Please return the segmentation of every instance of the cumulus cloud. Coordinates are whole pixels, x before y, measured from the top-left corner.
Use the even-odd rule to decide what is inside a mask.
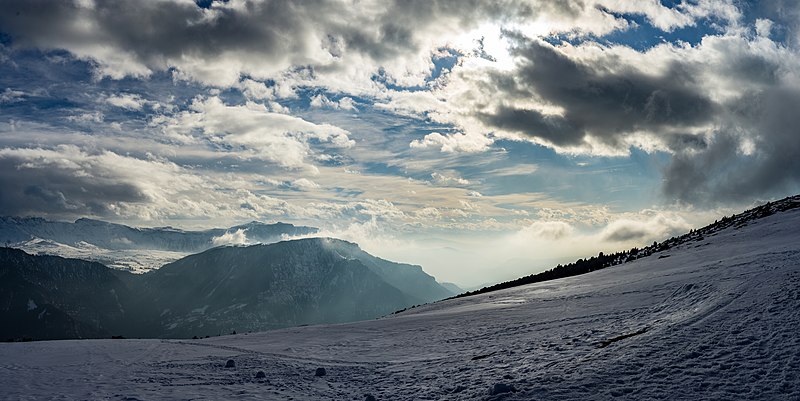
[[[271,100],[276,98],[277,96],[276,92],[280,93],[278,89],[274,85],[269,87],[265,83],[251,79],[243,79],[238,82],[237,86],[247,98],[257,100]],[[289,97],[289,94],[284,94],[284,97]]]
[[[465,106],[465,120],[475,116],[486,129],[518,134],[548,146],[582,152],[595,153],[594,144],[607,148],[626,150],[631,145],[630,136],[641,133],[654,133],[660,135],[691,133],[698,127],[704,127],[712,121],[717,107],[699,84],[700,75],[695,73],[694,69],[671,60],[660,66],[661,71],[644,70],[614,54],[614,49],[598,52],[588,49],[591,45],[579,48],[559,48],[548,43],[519,34],[510,34],[514,43],[512,52],[518,63],[513,71],[483,71],[480,84],[471,81],[478,78],[462,75],[460,85],[467,87],[473,100]]]
[[[201,140],[223,148],[242,157],[262,159],[289,168],[301,168],[309,165],[309,156],[314,152],[309,144],[310,139],[329,144],[335,148],[350,148],[354,143],[349,137],[347,131],[329,124],[315,124],[300,118],[269,110],[266,106],[254,103],[248,103],[242,106],[227,106],[217,95],[207,98],[196,98],[191,109],[163,121],[162,126],[168,135],[189,143]]]
[[[430,102],[430,110],[414,110],[419,115],[433,116],[436,121],[454,123],[464,133],[448,134],[432,133],[411,143],[412,148],[439,147],[443,152],[483,151],[499,139],[525,139],[570,155],[628,156],[631,148],[672,154],[672,164],[664,170],[663,191],[667,199],[695,203],[739,202],[757,195],[779,194],[800,184],[798,168],[778,169],[777,165],[796,166],[796,161],[787,155],[796,151],[797,141],[790,139],[795,115],[784,106],[796,101],[800,87],[800,55],[797,50],[767,37],[768,24],[760,20],[756,26],[705,37],[694,46],[682,43],[664,43],[642,51],[619,45],[603,45],[593,42],[554,45],[519,31],[506,32],[515,64],[511,69],[456,69],[448,76],[447,84],[434,90],[435,102]]]
[[[244,229],[239,229],[233,232],[228,231],[221,235],[212,238],[212,243],[214,246],[237,245],[246,245],[250,243],[247,238],[246,233]]]
[[[292,181],[291,186],[292,188],[296,188],[301,190],[305,190],[316,189],[320,187],[320,185],[313,181],[306,178],[302,178]]]
[[[342,203],[324,202],[313,202],[308,204],[304,209],[303,213],[306,217],[318,219],[341,219],[354,221],[376,220],[382,222],[401,222],[406,218],[406,213],[388,200],[365,199],[363,200]]]
[[[81,123],[99,123],[103,122],[105,117],[102,112],[96,111],[97,112],[83,113],[76,115],[68,116],[67,119],[69,121]]]
[[[615,0],[578,1],[478,0],[447,0],[408,2],[369,1],[350,6],[335,0],[295,3],[266,0],[213,1],[208,7],[200,7],[193,2],[176,0],[137,4],[115,1],[46,2],[18,0],[7,2],[0,23],[19,45],[68,50],[79,57],[96,63],[98,75],[119,79],[127,76],[146,77],[158,71],[172,70],[175,76],[223,86],[233,86],[244,76],[273,80],[297,66],[308,66],[320,80],[331,86],[339,86],[359,72],[369,77],[381,68],[392,82],[404,85],[420,84],[431,71],[431,55],[437,48],[458,44],[463,33],[473,31],[488,23],[513,25],[534,35],[563,32],[586,35],[601,35],[630,26],[628,22],[614,13],[641,14],[664,30],[692,25],[696,19],[731,11],[707,1],[670,8],[654,2],[627,2]],[[360,78],[355,86],[369,88],[368,79]]]
[[[639,244],[645,244],[651,241],[659,241],[675,235],[684,233],[689,231],[693,227],[680,216],[673,213],[669,213],[649,212],[645,211],[645,215],[637,219],[631,218],[624,218],[613,221],[606,226],[599,235],[601,239],[612,243],[617,242]]]
[[[343,110],[357,111],[354,100],[349,97],[343,97],[336,101],[330,99],[323,94],[319,94],[311,97],[310,102],[310,107],[323,108],[329,108]]]
[[[467,135],[462,133],[446,134],[444,135],[436,132],[425,135],[423,139],[414,140],[409,144],[411,148],[417,148],[422,149],[430,147],[437,148],[443,152],[447,153],[452,152],[477,152],[487,150],[489,145],[494,141],[482,135]]]
[[[520,230],[517,235],[527,241],[534,240],[547,240],[552,241],[561,239],[573,234],[574,228],[569,223],[562,221],[537,221]]]
[[[349,4],[331,0],[298,3],[261,0],[213,1],[207,8],[185,0],[136,3],[114,1],[6,1],[0,26],[9,43],[0,50],[39,48],[38,57],[77,63],[96,74],[84,82],[109,88],[54,101],[28,102],[29,92],[6,87],[0,101],[25,117],[63,102],[69,110],[55,117],[86,130],[81,147],[54,147],[65,136],[8,137],[1,157],[3,182],[13,189],[0,195],[8,213],[36,212],[128,216],[295,216],[299,218],[389,222],[411,225],[433,224],[483,228],[508,227],[511,216],[549,212],[531,207],[530,194],[503,194],[520,176],[549,174],[551,161],[532,159],[523,151],[507,157],[517,165],[481,163],[486,151],[531,142],[553,149],[557,155],[626,156],[635,148],[669,155],[662,171],[664,198],[693,203],[748,200],[797,187],[800,182],[796,114],[792,108],[800,99],[796,4],[781,0],[768,1],[752,6],[759,18],[743,18],[737,2],[701,0],[669,6],[657,1],[585,0],[551,1],[365,1]],[[667,33],[704,23],[706,37],[696,42],[659,43],[642,49],[611,43],[605,34],[638,29],[630,15]],[[403,199],[395,185],[375,188],[378,174],[405,178],[409,171],[434,173],[415,188],[430,198]],[[148,91],[166,83],[178,97],[174,109],[154,111]],[[610,214],[588,215],[562,208],[546,219],[562,219],[565,223],[611,221]],[[610,241],[658,234],[634,225],[622,223],[605,238]],[[342,181],[318,175],[324,164],[360,174]],[[530,227],[530,235],[559,236],[558,225]],[[223,172],[240,169],[253,174],[234,186]],[[135,142],[137,133],[148,138],[147,145],[125,148],[113,141]],[[82,97],[99,104],[102,112],[72,105]],[[123,119],[130,110],[150,114],[132,123]],[[492,215],[464,223],[477,208]],[[153,145],[159,156],[144,157],[141,150]],[[320,188],[336,192],[336,198],[326,198]],[[328,109],[323,113],[306,110],[305,105]],[[327,124],[312,118],[331,115]]]
[[[170,186],[176,190],[192,184],[184,183],[175,173],[178,168],[172,164],[159,161],[149,161],[130,158],[107,152],[89,154],[76,147],[64,145],[54,149],[0,149],[0,162],[3,166],[0,173],[0,185],[3,189],[0,199],[0,207],[8,214],[22,215],[35,212],[50,215],[64,214],[106,216],[120,213],[130,205],[150,202],[163,195],[161,185]]]
[[[442,1],[420,2],[411,7],[402,2],[366,4],[356,7],[343,7],[341,2],[332,0],[298,4],[275,1],[236,0],[227,2],[215,1],[205,9],[192,2],[176,0],[135,5],[117,1],[63,2],[49,3],[21,1],[8,3],[0,23],[18,44],[67,49],[80,57],[92,60],[98,64],[98,74],[118,79],[127,76],[146,77],[157,71],[175,68],[177,76],[219,85],[234,85],[242,74],[263,78],[270,78],[297,65],[308,65],[317,70],[343,70],[359,61],[369,64],[394,60],[410,60],[394,68],[386,62],[386,70],[393,70],[393,80],[402,80],[412,74],[429,69],[429,52],[437,35],[452,32],[459,24],[468,27],[476,24],[479,16],[493,18],[530,14],[529,6],[517,1],[479,2]]]
[[[113,106],[118,107],[125,109],[132,110],[141,110],[147,102],[136,94],[123,93],[121,94],[111,95],[106,98],[106,102]]]
[[[37,215],[55,218],[71,218],[89,216],[136,221],[161,221],[172,218],[189,219],[234,219],[294,215],[296,208],[284,201],[261,194],[254,193],[250,184],[237,179],[186,169],[170,161],[153,157],[142,159],[106,151],[88,151],[72,145],[62,145],[51,149],[35,148],[0,148],[0,188],[0,208],[10,215]]]

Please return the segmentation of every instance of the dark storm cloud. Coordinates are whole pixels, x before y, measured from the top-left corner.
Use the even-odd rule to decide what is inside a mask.
[[[522,109],[506,106],[501,106],[493,113],[478,114],[480,118],[490,126],[506,130],[513,131],[545,139],[557,145],[575,145],[581,143],[585,135],[585,130],[575,126],[568,119],[557,116],[545,115],[537,111]]]
[[[45,162],[40,158],[30,158],[5,154],[0,156],[0,209],[4,215],[27,215],[32,214],[59,217],[68,217],[92,215],[97,216],[111,215],[109,205],[119,202],[144,202],[149,200],[135,184],[110,177],[103,177],[101,172],[60,168],[57,162]]]
[[[630,226],[619,226],[621,227],[616,227],[605,235],[603,237],[605,241],[621,242],[635,240],[642,240],[649,237],[653,234],[642,227]]]
[[[547,43],[510,33],[516,43],[513,52],[518,58],[518,68],[509,72],[494,72],[491,78],[494,99],[503,99],[489,112],[476,110],[476,114],[487,127],[520,133],[562,147],[581,147],[591,140],[619,149],[627,149],[630,134],[644,132],[675,154],[664,172],[663,191],[668,199],[698,204],[732,203],[783,195],[800,187],[800,115],[795,108],[800,102],[800,91],[787,87],[783,80],[794,62],[776,57],[768,47],[757,47],[742,40],[721,39],[709,44],[720,58],[712,68],[704,60],[668,58],[658,74],[643,74],[628,61],[611,56],[584,61],[572,58]],[[563,110],[558,116],[519,106],[531,101],[557,106]],[[722,90],[739,92],[723,102],[713,100],[710,94],[719,88],[713,85],[730,85]],[[703,82],[709,78],[709,67],[720,83]]]
[[[93,7],[87,8],[68,1],[26,0],[5,2],[0,25],[18,44],[39,46],[47,48],[61,47],[68,48],[103,44],[134,53],[142,61],[162,65],[164,57],[218,55],[230,49],[278,55],[303,45],[302,41],[288,40],[294,33],[305,29],[312,20],[305,15],[308,10],[317,10],[323,14],[331,3],[320,1],[303,3],[308,8],[284,2],[248,3],[239,10],[215,6],[213,18],[205,10],[191,2],[137,2],[100,0],[95,2]]]
[[[262,74],[266,66],[274,72],[299,66],[333,69],[330,58],[320,56],[323,49],[337,59],[355,52],[378,62],[434,49],[423,48],[431,43],[420,37],[420,31],[449,29],[468,30],[482,21],[494,19],[510,20],[529,18],[535,11],[522,0],[482,1],[478,0],[400,1],[350,5],[331,0],[283,1],[245,1],[215,2],[208,9],[187,1],[136,2],[113,0],[95,0],[89,7],[77,2],[42,0],[11,0],[4,2],[0,20],[0,32],[9,34],[15,46],[32,46],[47,49],[66,49],[80,56],[94,59],[118,78],[127,75],[143,75],[142,65],[152,71],[174,67],[186,69],[227,69],[229,82],[231,73]],[[199,59],[215,67],[197,67]]]
[[[601,233],[601,237],[604,241],[617,242],[635,242],[642,243],[654,240],[661,240],[666,237],[680,233],[686,232],[691,226],[679,216],[667,213],[656,213],[651,215],[646,220],[638,219],[633,220],[623,219],[617,220],[609,223]]]
[[[588,135],[612,145],[616,144],[618,137],[638,131],[657,131],[667,128],[671,129],[693,127],[709,122],[715,114],[715,107],[695,81],[695,75],[690,68],[676,63],[670,66],[665,73],[659,76],[646,75],[631,68],[612,70],[605,65],[585,65],[564,55],[551,45],[516,35],[517,45],[513,52],[520,60],[520,67],[516,72],[514,93],[506,96],[537,99],[564,108],[563,116],[545,115],[537,111],[504,106],[493,113],[479,115],[488,126],[517,132],[542,139],[559,146],[581,145]],[[508,81],[499,81],[498,89],[504,87]]]
[[[736,112],[730,114],[728,122],[716,132],[710,144],[700,152],[687,151],[676,154],[665,172],[664,191],[668,197],[694,203],[714,203],[737,202],[780,196],[797,190],[800,185],[800,116],[797,109],[800,99],[800,91],[778,88],[772,88],[763,92],[743,97],[728,107]],[[747,149],[742,149],[742,139],[752,141],[752,154],[748,154]]]

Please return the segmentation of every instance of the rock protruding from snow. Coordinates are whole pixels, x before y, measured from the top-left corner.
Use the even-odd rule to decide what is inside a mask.
[[[367,394],[364,401],[377,401],[376,397],[370,394]]]
[[[265,379],[266,377],[266,375],[264,371],[258,371],[255,376],[256,379]]]
[[[234,360],[232,359],[228,359],[225,366],[227,368],[235,368],[236,365]]]
[[[326,369],[321,367],[320,367],[315,370],[315,376],[317,377],[321,377],[326,375]]]
[[[513,385],[505,383],[495,383],[489,390],[489,395],[496,395],[514,392],[518,391]]]

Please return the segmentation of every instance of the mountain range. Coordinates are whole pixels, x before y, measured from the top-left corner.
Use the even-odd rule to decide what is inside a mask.
[[[185,257],[143,274],[110,268],[99,263],[55,256],[31,255],[19,249],[0,248],[0,339],[35,339],[90,338],[114,336],[176,338],[199,337],[235,332],[249,332],[322,323],[339,323],[375,318],[412,306],[447,298],[461,292],[445,284],[440,284],[418,266],[391,262],[370,255],[353,243],[332,238],[306,238],[267,244],[216,247]],[[254,223],[225,230],[191,232],[169,229],[138,229],[97,221],[79,220],[74,223],[55,223],[34,219],[27,230],[4,230],[5,235],[20,233],[17,238],[36,234],[73,244],[89,239],[102,246],[112,247],[120,237],[131,240],[119,247],[157,246],[156,239],[177,233],[175,242],[168,242],[161,248],[184,249],[209,246],[200,233],[213,244],[213,237],[247,230],[260,239],[274,238],[276,232],[308,232],[313,228]],[[627,263],[659,253],[659,258],[671,257],[667,251],[690,244],[696,248],[724,230],[738,230],[772,215],[800,208],[800,195],[764,205],[718,221],[706,227],[644,247],[587,258],[540,273],[460,295],[466,296],[503,290],[518,286],[588,273]],[[25,227],[18,219],[4,218],[5,227]],[[86,231],[71,237],[68,233],[76,227],[88,227]]]
[[[353,243],[329,238],[309,238],[268,244],[219,247],[186,257],[145,274],[137,274],[110,268],[98,263],[52,256],[35,256],[16,249],[0,247],[0,339],[27,339],[95,338],[112,336],[181,338],[247,331],[255,331],[308,324],[345,322],[378,317],[406,307],[445,298],[454,294],[417,266],[395,263],[369,255]]]
[[[199,231],[186,231],[170,227],[140,228],[84,218],[71,222],[51,221],[35,217],[0,217],[0,245],[21,249],[33,254],[45,254],[96,261],[111,267],[140,273],[151,270],[190,254],[199,252],[221,245],[252,243],[272,243],[291,237],[317,234],[318,228],[281,223],[267,224],[255,221],[227,228],[216,228]]]

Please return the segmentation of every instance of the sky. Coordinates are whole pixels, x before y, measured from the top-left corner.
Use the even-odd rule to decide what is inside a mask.
[[[397,261],[420,264],[439,279],[468,287],[534,273],[580,257],[638,246],[679,234],[755,204],[800,192],[800,6],[793,0],[741,1],[508,0],[344,1],[203,1],[1,0],[0,10],[0,214],[66,220],[88,217],[137,226],[168,226],[190,229],[224,227],[253,220],[313,225],[327,235],[354,241],[375,255]]]

